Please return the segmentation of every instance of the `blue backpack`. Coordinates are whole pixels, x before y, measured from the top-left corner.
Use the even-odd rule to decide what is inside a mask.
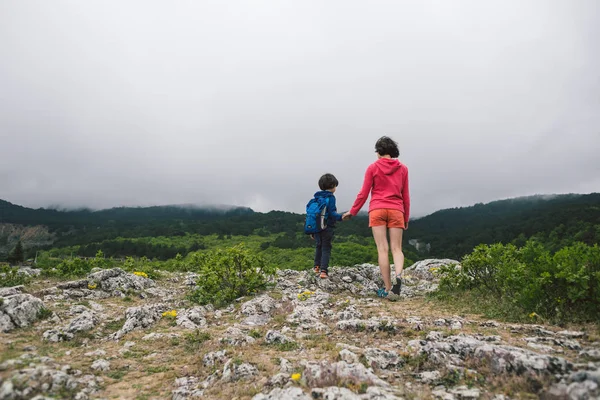
[[[310,200],[306,207],[306,218],[304,228],[304,232],[307,234],[314,234],[322,231],[327,228],[327,217],[328,219],[327,207],[329,202],[327,197],[318,197]]]

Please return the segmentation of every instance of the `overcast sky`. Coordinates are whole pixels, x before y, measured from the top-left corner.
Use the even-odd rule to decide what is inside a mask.
[[[0,3],[0,199],[31,207],[51,206],[104,208],[123,205],[202,204],[231,204],[249,206],[258,211],[283,210],[302,212],[322,173],[331,172],[339,178],[338,209],[348,210],[360,187],[366,167],[375,160],[374,141],[386,134],[400,143],[401,159],[409,168],[414,216],[424,215],[439,209],[532,194],[600,191],[600,2],[596,0],[402,1],[300,0],[204,1],[51,1],[5,0]]]

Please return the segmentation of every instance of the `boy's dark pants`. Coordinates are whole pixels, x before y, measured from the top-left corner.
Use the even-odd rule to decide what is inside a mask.
[[[319,233],[313,234],[316,242],[315,261],[314,266],[320,266],[320,270],[327,272],[332,248],[332,241],[334,234],[333,228],[329,227]]]

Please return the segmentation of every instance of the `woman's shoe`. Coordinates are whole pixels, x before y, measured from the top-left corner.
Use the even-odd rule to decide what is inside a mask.
[[[321,271],[320,274],[320,278],[323,279],[328,279],[329,276],[328,275],[327,271]]]
[[[394,293],[390,291],[391,292],[386,291],[385,288],[381,288],[377,290],[377,295],[378,297],[386,299],[390,301],[397,301],[399,297],[399,296]]]
[[[391,292],[397,295],[400,295],[402,284],[401,279],[399,278],[397,278],[396,284],[392,286]]]
[[[315,266],[314,269],[314,273],[318,275],[320,272],[320,268],[319,266]]]

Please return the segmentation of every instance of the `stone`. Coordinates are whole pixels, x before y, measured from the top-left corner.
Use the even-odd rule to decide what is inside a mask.
[[[106,351],[99,349],[96,350],[92,352],[88,352],[83,355],[85,356],[88,357],[102,357],[106,355]]]
[[[584,357],[594,361],[600,361],[600,349],[590,349],[588,350],[580,351],[578,355],[580,357]]]
[[[200,379],[196,377],[191,376],[189,377],[185,377],[177,378],[174,384],[175,388],[172,392],[172,400],[186,400],[190,398],[201,398],[203,395],[203,390],[199,388],[200,384]]]
[[[281,387],[285,386],[289,381],[290,383],[290,374],[286,373],[278,373],[269,379],[266,386],[271,387]]]
[[[313,388],[311,391],[311,395],[313,399],[341,400],[361,400],[361,397],[350,390],[346,388],[342,387],[328,387],[326,388]]]
[[[18,294],[21,294],[25,286],[21,285],[17,285],[19,286],[7,287],[0,287],[0,297],[6,297]]]
[[[234,327],[229,327],[225,332],[223,337],[219,340],[223,343],[226,343],[235,346],[243,346],[254,343],[256,340],[243,332],[241,329]]]
[[[213,366],[217,364],[218,363],[225,363],[227,359],[226,356],[227,353],[226,350],[219,350],[221,351],[207,353],[203,358],[203,362],[204,366]]]
[[[585,336],[585,332],[577,331],[572,331],[564,330],[556,333],[557,336],[560,336],[565,337],[569,339],[583,338]]]
[[[336,318],[339,320],[347,320],[358,319],[362,319],[363,315],[360,311],[356,309],[356,306],[352,305],[351,305],[336,314]]]
[[[318,362],[314,361],[302,361],[300,365],[304,367],[304,375],[307,385],[314,387],[325,386],[328,384],[334,384],[334,382],[330,382],[331,379],[337,379],[336,384],[342,384],[344,380],[363,383],[384,387],[389,387],[388,383],[382,380],[360,363],[356,363],[350,364],[343,361],[332,363],[325,361]]]
[[[177,325],[187,329],[198,329],[207,327],[207,322],[205,316],[207,312],[205,308],[201,306],[197,306],[190,309],[184,309],[179,312],[176,318],[176,323]]]
[[[474,400],[479,398],[480,396],[480,390],[476,388],[472,388],[470,389],[466,386],[459,386],[459,387],[452,389],[449,390],[449,392],[457,396],[462,400]]]
[[[241,309],[242,314],[246,316],[251,316],[259,314],[268,314],[276,308],[277,304],[276,300],[266,294],[264,294],[242,304]]]
[[[252,365],[247,363],[243,363],[238,365],[231,360],[226,362],[224,367],[222,377],[222,381],[227,382],[233,382],[250,378],[259,374],[257,368]]]
[[[50,342],[54,342],[69,341],[73,339],[74,338],[74,334],[67,332],[65,332],[61,329],[52,329],[44,332],[42,336],[43,339]]]
[[[91,368],[92,370],[101,371],[106,371],[110,370],[110,362],[104,359],[100,359],[96,360],[92,363]]]
[[[398,365],[402,364],[402,360],[396,352],[383,350],[376,348],[367,348],[364,354],[367,360],[372,367],[380,369],[386,369],[398,366]]]
[[[439,371],[435,370],[433,371],[425,371],[418,374],[417,375],[417,380],[425,384],[434,384],[440,381],[441,379],[441,374]]]
[[[29,294],[20,294],[18,293],[1,297],[0,306],[0,331],[7,332],[17,328],[21,328],[29,326],[38,319],[38,314],[44,307],[43,301]]]
[[[532,342],[528,342],[527,346],[535,350],[546,353],[553,353],[557,352],[553,347],[537,343]]]
[[[278,344],[293,343],[294,341],[285,335],[278,331],[274,330],[269,330],[266,334],[265,339],[266,343],[271,344]]]
[[[281,373],[290,374],[293,372],[293,366],[290,361],[284,358],[281,358],[280,361],[280,371]]]
[[[359,362],[359,356],[351,351],[346,349],[342,349],[339,353],[339,356],[341,360],[346,362],[350,364],[357,363]]]
[[[251,400],[312,400],[312,397],[309,395],[304,393],[301,388],[297,387],[284,388],[286,389],[277,388],[273,389],[270,393],[266,394],[260,393],[254,396]]]
[[[438,341],[443,340],[444,336],[442,332],[438,331],[431,331],[427,334],[426,339],[428,341]]]
[[[126,320],[123,326],[120,330],[109,336],[109,339],[118,340],[131,331],[147,328],[157,322],[162,316],[163,312],[167,311],[166,305],[162,303],[156,303],[158,304],[147,305],[136,307],[131,307],[126,310]]]
[[[96,327],[99,321],[97,314],[86,308],[82,311],[81,311],[78,316],[72,319],[64,329],[66,332],[73,333],[85,331],[88,331]]]

